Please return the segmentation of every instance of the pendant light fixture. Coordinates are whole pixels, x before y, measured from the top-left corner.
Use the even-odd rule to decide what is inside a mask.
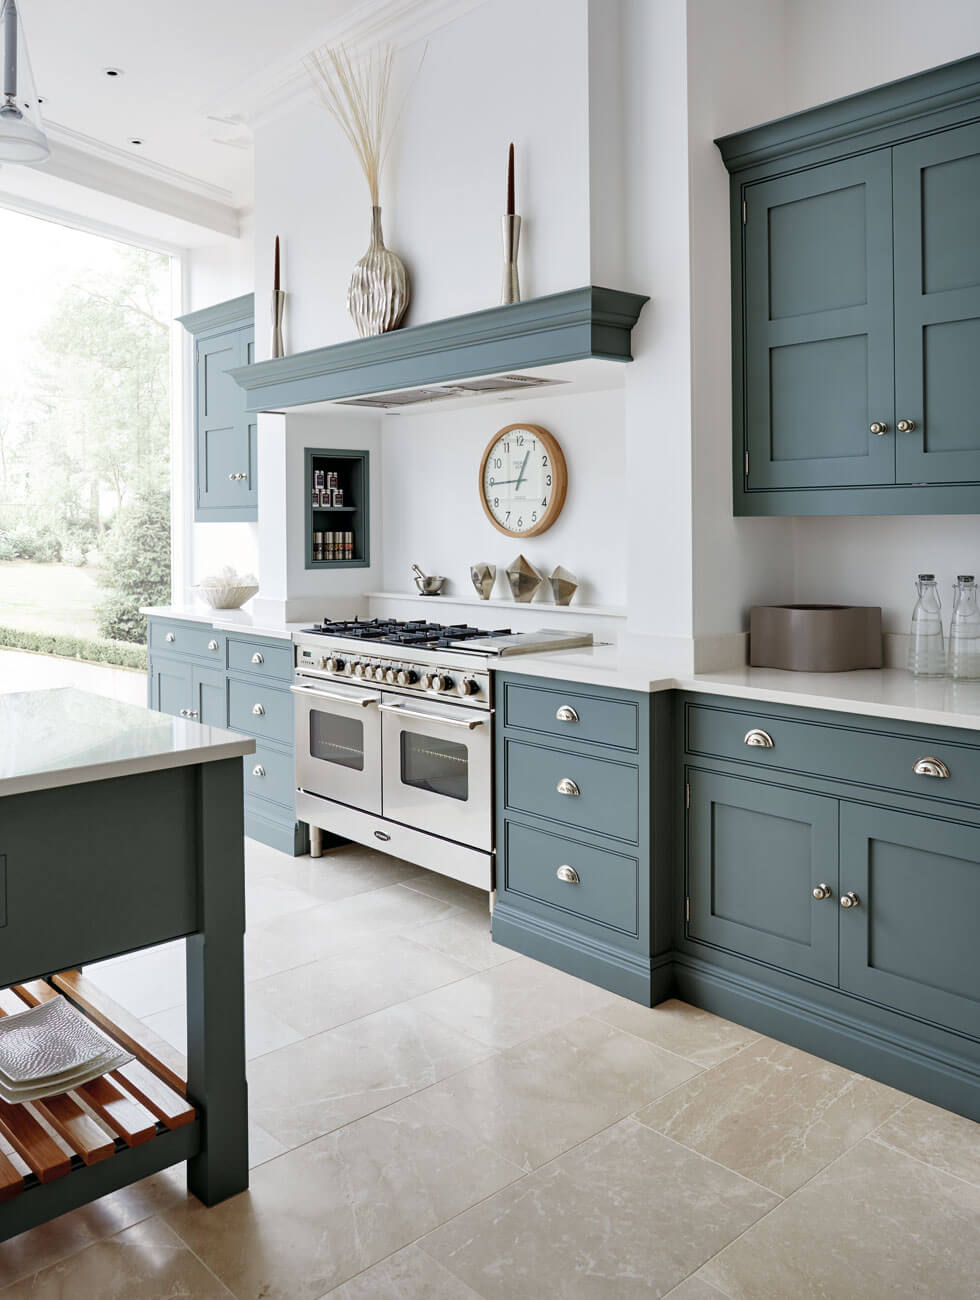
[[[46,161],[50,154],[50,146],[43,130],[25,39],[15,0],[0,0],[0,37],[2,41],[2,102],[0,106],[0,160],[15,163],[34,163]]]

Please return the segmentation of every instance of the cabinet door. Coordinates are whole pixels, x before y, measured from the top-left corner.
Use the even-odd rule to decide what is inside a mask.
[[[893,315],[890,150],[882,150],[745,187],[744,285],[745,449],[750,456],[744,484],[748,490],[825,487],[888,483],[894,481],[893,386]],[[882,437],[869,432],[873,421],[889,425]]]
[[[249,364],[252,348],[253,329],[248,327],[199,341],[196,350],[197,391],[197,504],[199,518],[254,518],[256,499],[256,458],[254,417],[245,413],[245,393],[227,374],[230,369]]]
[[[150,707],[179,717],[181,711],[193,707],[192,672],[191,666],[178,660],[157,657],[152,661],[150,676]]]
[[[977,939],[980,910],[980,828],[929,817],[844,802],[841,806],[841,890],[856,893],[858,905],[840,912],[840,987],[896,1009],[980,1038],[980,944]]]
[[[980,124],[973,124],[895,147],[894,156],[896,419],[915,423],[915,430],[896,433],[897,477],[900,483],[980,483]]]
[[[700,771],[690,774],[690,805],[688,829],[688,936],[826,983],[837,983],[837,850],[838,803],[835,799],[740,778]],[[820,886],[829,886],[830,897],[817,900],[812,892]]]
[[[193,702],[191,706],[197,713],[197,720],[204,724],[222,728],[227,728],[226,677],[224,671],[216,669],[195,668],[193,672],[192,693]]]

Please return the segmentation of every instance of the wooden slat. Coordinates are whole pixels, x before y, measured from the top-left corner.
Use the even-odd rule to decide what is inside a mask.
[[[146,1107],[123,1091],[106,1076],[102,1076],[76,1089],[78,1095],[116,1132],[131,1146],[136,1146],[152,1139],[156,1133],[156,1118]]]
[[[0,1099],[0,1127],[13,1146],[43,1184],[69,1174],[71,1167],[70,1157],[63,1151],[24,1105],[11,1105]]]
[[[88,1166],[113,1155],[114,1143],[68,1091],[32,1103],[41,1117],[46,1120],[72,1151],[76,1152]],[[0,1016],[13,1015],[25,1010],[27,1005],[34,1005],[11,989],[0,990]]]
[[[24,1181],[20,1173],[6,1155],[0,1153],[0,1203],[8,1200],[24,1190]]]
[[[196,1110],[181,1095],[171,1088],[150,1069],[138,1059],[112,1071],[110,1077],[141,1102],[171,1130],[193,1122]],[[56,990],[44,980],[38,980],[16,987],[17,994],[33,1006],[58,996]]]
[[[53,984],[72,999],[104,1029],[120,1042],[170,1087],[182,1095],[186,1095],[186,1083],[183,1076],[186,1070],[186,1063],[182,1054],[151,1032],[138,1020],[79,972],[72,970],[51,976]]]

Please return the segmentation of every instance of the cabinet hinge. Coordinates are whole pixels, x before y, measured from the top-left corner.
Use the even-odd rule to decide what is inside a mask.
[[[749,476],[749,453],[747,450],[744,455],[744,469],[745,477],[748,478]]]
[[[743,225],[745,225],[747,220],[747,205],[746,200],[743,199],[742,204],[742,217]]]
[[[685,900],[685,921],[688,922],[690,921],[690,898],[688,895]]]
[[[685,787],[685,807],[689,809],[690,807],[690,784],[686,782]]]

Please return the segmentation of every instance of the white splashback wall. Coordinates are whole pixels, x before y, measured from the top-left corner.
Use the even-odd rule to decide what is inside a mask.
[[[456,411],[387,415],[383,432],[384,590],[415,592],[410,566],[416,561],[425,572],[449,577],[448,595],[473,597],[469,564],[480,560],[497,564],[498,572],[494,596],[509,597],[504,568],[521,553],[545,576],[559,563],[581,578],[576,603],[617,606],[626,604],[626,526],[624,517],[625,483],[622,390],[498,403]],[[498,428],[523,420],[546,427],[560,442],[568,464],[569,483],[565,506],[557,522],[541,536],[521,540],[501,534],[485,517],[478,495],[479,469],[485,447]],[[538,594],[551,601],[550,587]],[[473,611],[462,611],[460,618],[473,617]]]

